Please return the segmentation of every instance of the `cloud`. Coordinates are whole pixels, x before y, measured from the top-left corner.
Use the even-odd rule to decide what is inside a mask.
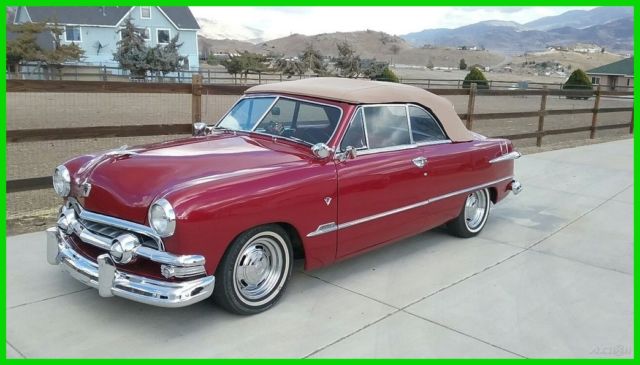
[[[266,40],[298,33],[309,35],[341,31],[345,32],[371,29],[397,35],[433,28],[454,28],[486,20],[501,20],[525,23],[546,16],[557,15],[569,10],[578,9],[589,9],[589,7],[191,7],[195,16],[218,22],[232,22],[238,26],[249,27],[262,30]]]

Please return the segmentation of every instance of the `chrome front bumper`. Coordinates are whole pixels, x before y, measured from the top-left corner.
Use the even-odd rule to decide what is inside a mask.
[[[62,264],[61,267],[76,279],[92,287],[98,289],[100,296],[105,297],[117,296],[143,303],[163,307],[184,307],[208,298],[213,292],[215,281],[215,276],[208,276],[186,281],[175,282],[159,280],[127,273],[118,270],[108,253],[98,256],[97,263],[78,253],[67,240],[67,236],[54,227],[47,229],[47,259],[50,264],[55,265]]]

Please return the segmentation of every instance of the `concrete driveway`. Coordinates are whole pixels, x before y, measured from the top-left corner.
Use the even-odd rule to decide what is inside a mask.
[[[633,140],[625,140],[525,156],[517,162],[517,174],[526,189],[519,196],[511,196],[494,208],[486,228],[476,239],[457,239],[435,230],[318,271],[302,272],[299,264],[287,292],[278,305],[266,313],[247,318],[229,314],[206,302],[180,309],[155,308],[116,298],[105,299],[46,262],[44,233],[7,237],[7,353],[9,357],[495,357],[632,357],[633,349]]]

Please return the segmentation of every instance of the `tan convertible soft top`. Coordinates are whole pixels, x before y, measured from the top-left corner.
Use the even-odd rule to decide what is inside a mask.
[[[448,137],[455,142],[468,141],[472,139],[472,135],[466,128],[455,111],[453,105],[449,100],[417,87],[397,83],[340,78],[328,77],[321,77],[276,83],[257,85],[246,90],[245,94],[266,93],[280,93],[307,96],[358,104],[405,103],[413,103],[421,105],[429,109],[435,114],[442,124]]]

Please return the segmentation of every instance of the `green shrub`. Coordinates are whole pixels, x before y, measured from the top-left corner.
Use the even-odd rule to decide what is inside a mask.
[[[575,69],[577,70],[573,71],[566,83],[563,85],[563,89],[570,89],[589,90],[593,90],[593,86],[589,78],[583,70],[579,69]]]
[[[399,79],[395,73],[388,67],[385,67],[380,74],[374,76],[373,79],[379,81],[385,81],[399,83]]]
[[[476,67],[473,67],[464,79],[462,87],[465,88],[470,88],[472,83],[476,83],[478,89],[489,89],[489,83],[480,69]]]

